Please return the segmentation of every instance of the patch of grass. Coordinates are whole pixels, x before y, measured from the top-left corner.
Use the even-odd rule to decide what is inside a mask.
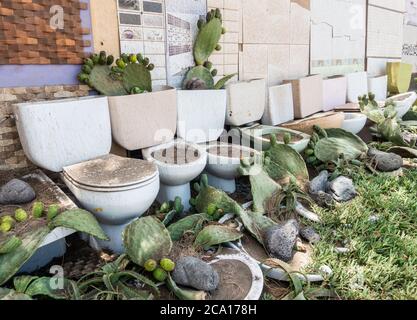
[[[408,170],[403,177],[374,176],[364,171],[356,172],[352,177],[360,195],[354,200],[331,210],[317,208],[316,212],[320,214],[325,223],[314,226],[323,239],[315,248],[313,269],[316,269],[324,264],[330,266],[333,271],[333,275],[325,285],[330,285],[342,299],[417,299],[417,170]],[[334,248],[342,245],[350,249],[349,253],[341,254],[336,252]]]

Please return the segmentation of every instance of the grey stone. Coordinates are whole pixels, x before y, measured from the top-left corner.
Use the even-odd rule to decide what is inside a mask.
[[[174,280],[177,284],[185,286],[194,288],[198,290],[209,291],[213,291],[217,288],[219,284],[220,278],[218,274],[214,269],[214,268],[205,262],[197,258],[193,257],[181,257],[176,263],[176,267],[172,274]]]
[[[287,223],[280,224],[270,227],[265,230],[264,239],[265,246],[269,253],[276,258],[281,260],[287,262],[291,261],[293,257],[293,249],[296,243],[299,232],[299,226],[297,221],[292,219],[286,222]]]
[[[383,152],[375,149],[370,149],[367,156],[371,157],[376,165],[377,170],[384,172],[391,172],[395,171],[399,169],[403,166],[403,161],[402,157],[396,154]]]
[[[320,193],[321,192],[325,192],[329,175],[328,171],[324,170],[325,171],[321,171],[319,175],[310,182],[309,188],[309,192],[314,195],[316,195]]]
[[[311,227],[306,227],[302,229],[301,228],[300,233],[301,237],[309,242],[309,243],[314,244],[320,241],[321,239],[319,234]]]
[[[330,193],[336,201],[341,202],[346,202],[351,200],[357,196],[357,193],[352,180],[346,177],[342,176],[341,176],[328,183],[328,193]]]
[[[13,179],[6,184],[0,188],[0,204],[6,205],[17,204],[24,204],[34,200],[36,196],[35,192],[31,186],[25,182],[17,179]]]

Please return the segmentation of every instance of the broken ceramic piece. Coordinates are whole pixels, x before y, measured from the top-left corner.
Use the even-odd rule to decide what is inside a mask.
[[[294,120],[294,109],[292,89],[292,84],[283,84],[285,85],[274,86],[269,88],[269,97],[267,106],[264,114],[262,120],[262,124],[265,125],[275,126],[286,122]]]
[[[329,111],[334,110],[335,107],[341,106],[346,104],[347,86],[347,81],[346,77],[342,76],[334,76],[323,80],[323,95],[324,99],[323,106],[323,111]]]
[[[321,75],[313,75],[295,80],[287,80],[283,83],[291,83],[292,87],[294,104],[294,115],[296,119],[302,119],[315,113],[319,112],[323,110],[323,80]]]
[[[254,80],[237,82],[228,84],[226,87],[227,91],[227,101],[226,124],[234,126],[239,126],[253,122],[259,121],[262,117],[264,113],[266,104],[266,79],[256,79]]]
[[[36,195],[32,187],[27,183],[21,180],[14,179],[3,185],[0,189],[0,205],[11,205],[24,204],[30,202],[35,199]]]
[[[347,101],[353,103],[357,103],[359,97],[368,94],[368,79],[367,72],[353,72],[355,73],[350,73],[346,75],[347,81]]]

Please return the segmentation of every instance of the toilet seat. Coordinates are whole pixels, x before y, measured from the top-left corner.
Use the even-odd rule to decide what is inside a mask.
[[[69,166],[63,168],[63,174],[65,178],[79,188],[94,191],[109,192],[124,191],[136,188],[153,182],[159,175],[157,167],[153,163],[143,160],[119,157],[115,155],[110,154],[95,159]]]

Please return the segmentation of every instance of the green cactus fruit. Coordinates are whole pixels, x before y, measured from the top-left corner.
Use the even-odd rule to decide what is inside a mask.
[[[283,139],[285,144],[288,145],[291,143],[291,134],[287,132],[284,134],[284,139]]]
[[[204,26],[205,22],[203,19],[199,19],[197,23],[197,26],[199,30]]]
[[[178,213],[182,213],[184,209],[184,206],[182,205],[182,201],[181,197],[176,197],[174,201],[174,210]]]
[[[221,12],[219,8],[216,8],[215,11],[215,17],[221,20],[222,18]]]
[[[211,11],[207,13],[206,17],[206,21],[209,22],[213,19],[213,12]]]
[[[107,63],[107,56],[105,51],[101,51],[99,55],[99,64],[102,65],[106,65]]]
[[[117,67],[121,68],[119,69],[124,69],[126,68],[126,64],[123,59],[119,58],[121,59],[117,59],[116,62]]]
[[[83,83],[87,84],[89,79],[89,75],[84,73],[80,73],[78,76],[78,80],[82,83]]]
[[[207,214],[211,216],[213,216],[217,211],[217,206],[214,204],[212,203],[208,205],[207,210]]]
[[[129,61],[132,63],[136,63],[138,62],[137,55],[133,54],[132,53],[129,57]]]
[[[135,88],[132,88],[130,93],[133,94],[140,94],[144,92],[144,90],[143,90],[138,87],[133,87]]]
[[[123,69],[119,68],[121,67],[113,66],[111,69],[112,73],[117,74],[121,74],[123,73]]]
[[[146,57],[142,60],[142,64],[145,66],[148,66],[150,63],[150,59]]]
[[[28,215],[26,211],[20,208],[15,211],[15,220],[18,222],[23,222],[27,220],[28,219]]]
[[[35,202],[32,207],[32,213],[33,217],[38,219],[42,217],[44,209],[44,206],[42,202]]]
[[[167,278],[168,277],[168,273],[163,269],[159,267],[153,271],[153,276],[156,280],[160,282],[164,282]]]
[[[153,71],[155,67],[155,65],[151,63],[151,64],[148,65],[147,68],[149,71]]]
[[[222,46],[219,44],[217,44],[215,48],[216,51],[221,51],[222,50]]]
[[[9,232],[12,228],[13,227],[12,223],[8,222],[2,222],[0,225],[0,231],[4,233],[5,233]]]
[[[85,58],[84,64],[90,66],[88,67],[92,68],[94,67],[94,63],[92,59],[91,58],[87,58],[86,60]]]
[[[218,72],[218,70],[217,69],[213,69],[211,72],[211,74],[213,77],[217,76]]]
[[[50,205],[48,208],[47,216],[48,220],[49,221],[53,220],[59,214],[60,206],[58,205]]]
[[[311,156],[314,155],[314,150],[312,149],[306,149],[305,152],[306,157],[307,156]]]
[[[222,30],[221,34],[222,32],[222,36],[223,35],[227,33],[227,29],[223,27]]]
[[[144,62],[143,61],[143,55],[139,53],[135,56],[137,57],[137,61],[140,63]]]
[[[213,89],[214,85],[214,81],[213,77],[211,73],[208,69],[203,66],[197,66],[193,68],[188,72],[184,81],[184,89],[186,89],[187,83],[191,80],[196,79],[200,80],[204,82],[207,89]]]
[[[160,212],[162,213],[166,213],[169,212],[170,208],[170,206],[168,202],[164,202],[161,206],[160,208]]]
[[[164,271],[165,270],[166,272],[170,272],[174,271],[176,265],[175,264],[171,259],[165,258],[160,261],[160,265]]]
[[[111,66],[113,63],[115,59],[114,60],[114,56],[110,55],[107,57],[107,65]]]
[[[149,272],[153,272],[157,267],[158,265],[156,261],[152,259],[150,259],[146,261],[144,265],[145,270]]]
[[[203,24],[200,29],[196,38],[193,51],[194,55],[194,59],[197,66],[202,66],[209,58],[215,49],[220,40],[222,33],[222,23],[220,19],[212,16],[212,12],[209,12],[207,15],[207,23]]]
[[[129,55],[128,55],[125,53],[124,52],[121,56],[121,58],[126,64],[129,63]]]
[[[91,75],[92,69],[89,65],[88,65],[84,65],[82,68],[82,72],[89,75],[90,73]]]
[[[152,92],[152,81],[151,74],[144,64],[127,64],[126,68],[124,69],[122,82],[123,80],[124,89],[131,93],[132,88],[137,87],[148,92]],[[143,59],[146,60],[147,58]]]
[[[16,222],[13,217],[9,215],[6,215],[4,216],[0,219],[0,223],[7,222],[12,224],[13,226]]]
[[[208,69],[209,70],[211,70],[213,68],[213,64],[209,61],[207,61],[204,63],[204,67]]]
[[[91,56],[91,60],[92,60],[94,65],[98,64],[100,59],[100,58],[98,54],[94,54]]]

